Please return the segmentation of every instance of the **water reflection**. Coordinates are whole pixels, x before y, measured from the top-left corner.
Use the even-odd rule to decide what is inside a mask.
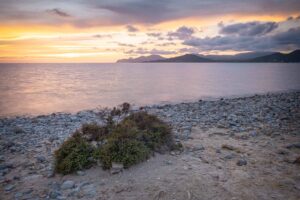
[[[246,64],[218,63],[184,64],[180,63],[176,64],[142,64],[0,64],[0,116],[27,114],[43,114],[62,111],[75,112],[84,109],[91,109],[100,106],[113,106],[121,103],[125,101],[139,105],[152,104],[164,102],[177,102],[189,100],[195,100],[205,96],[218,97],[216,96],[240,95],[278,91],[296,89],[300,89],[300,64]]]

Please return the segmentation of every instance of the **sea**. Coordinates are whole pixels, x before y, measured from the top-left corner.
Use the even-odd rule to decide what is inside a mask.
[[[300,90],[300,63],[289,64],[285,63],[111,63],[107,64],[101,63],[46,63],[41,64],[9,63],[0,63],[0,117],[5,117],[21,115],[39,115],[57,112],[68,112],[73,113],[84,110],[116,106],[124,102],[128,102],[136,107],[157,104],[171,104],[175,103],[197,101],[201,99],[229,98],[233,97],[267,93]]]

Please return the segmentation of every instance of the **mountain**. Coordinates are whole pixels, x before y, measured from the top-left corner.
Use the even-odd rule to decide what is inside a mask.
[[[201,56],[194,54],[187,54],[180,56],[171,58],[155,60],[149,62],[163,62],[161,63],[170,62],[179,62],[177,63],[184,62],[214,62],[213,60],[201,57]]]
[[[273,53],[273,54],[260,57],[248,60],[246,61],[249,62],[300,62],[300,50],[296,50],[288,54],[278,53]]]
[[[276,52],[249,52],[245,53],[241,53],[233,55],[201,55],[202,57],[210,59],[217,61],[240,61],[244,60],[253,59],[255,58],[264,56],[273,54]]]
[[[278,52],[256,52],[242,53],[234,55],[205,55],[191,54],[187,54],[175,57],[169,58],[165,58],[161,56],[157,55],[143,56],[137,58],[121,59],[116,62],[131,63],[154,62],[163,63],[169,62],[178,63],[184,62],[188,63],[197,62],[250,62],[300,62],[300,50],[296,50],[290,53],[285,54]]]
[[[135,58],[121,59],[116,62],[119,63],[135,63],[148,62],[156,60],[160,60],[167,59],[159,55],[151,55],[149,56],[142,56]]]

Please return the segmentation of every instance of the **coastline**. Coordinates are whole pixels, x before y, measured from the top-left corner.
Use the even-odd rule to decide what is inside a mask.
[[[300,141],[300,91],[288,91],[229,98],[224,98],[172,104],[145,106],[143,110],[156,115],[172,125],[175,139],[182,141],[186,150],[180,155],[157,155],[148,162],[144,163],[125,171],[120,175],[113,176],[97,167],[86,171],[82,175],[54,176],[52,168],[53,160],[53,153],[64,140],[84,123],[95,122],[102,124],[110,109],[80,111],[76,114],[64,113],[56,113],[32,117],[22,117],[0,118],[0,139],[1,147],[0,190],[2,199],[21,199],[27,196],[31,198],[50,198],[74,199],[81,198],[94,199],[96,194],[100,194],[104,187],[107,191],[108,197],[103,199],[122,199],[122,195],[126,194],[125,199],[130,199],[130,194],[140,195],[147,199],[154,199],[146,195],[155,193],[163,199],[169,195],[169,188],[178,176],[174,176],[170,183],[165,183],[164,189],[155,190],[155,186],[163,187],[160,179],[155,182],[145,182],[140,192],[135,188],[142,176],[132,177],[128,174],[142,173],[143,168],[150,171],[149,166],[161,168],[160,174],[154,174],[164,179],[164,167],[174,168],[182,166],[187,178],[194,169],[202,179],[203,177],[200,172],[208,171],[213,181],[208,181],[207,185],[199,183],[208,188],[217,183],[219,190],[231,181],[228,176],[224,182],[222,173],[231,170],[235,170],[235,176],[241,178],[253,174],[252,170],[256,169],[260,172],[264,172],[266,165],[262,163],[255,167],[250,157],[268,160],[277,157],[282,161],[275,164],[270,173],[258,174],[268,179],[273,173],[290,181],[284,185],[283,189],[266,189],[267,193],[273,191],[278,199],[285,197],[296,199],[300,197],[300,178],[296,172],[300,166],[292,163],[300,153],[298,147],[291,150],[284,147]],[[125,182],[133,178],[132,188],[122,185],[119,192],[113,187],[117,184],[109,179],[116,181],[118,177]],[[61,190],[61,184],[67,179],[75,179],[77,191],[73,188],[69,190]],[[98,173],[108,182],[91,182],[88,177],[92,173]],[[223,154],[222,145],[229,143],[243,150],[238,152],[233,148],[230,155],[225,149]],[[249,171],[243,171],[235,164],[236,160],[246,159],[248,163],[243,169],[249,167]],[[227,191],[222,191],[231,198],[237,196],[236,187],[228,186]],[[193,188],[178,194],[184,198],[197,196]],[[253,194],[244,194],[245,199],[251,199]],[[194,167],[193,163],[196,158],[201,160]],[[144,189],[150,185],[154,191]],[[216,167],[215,171],[210,171],[211,166]],[[259,151],[267,151],[259,156]],[[249,150],[252,144],[256,149]],[[282,148],[281,154],[276,152]],[[189,184],[187,180],[181,184]],[[221,153],[214,153],[219,149]],[[88,184],[81,183],[88,180]],[[215,199],[221,198],[220,194]],[[16,198],[17,193],[20,197]],[[179,174],[184,172],[178,171]]]

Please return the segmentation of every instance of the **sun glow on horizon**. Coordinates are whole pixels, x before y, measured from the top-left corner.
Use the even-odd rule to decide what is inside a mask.
[[[80,4],[68,5],[65,9],[44,9],[47,5],[42,4],[43,9],[38,9],[38,5],[26,5],[25,8],[31,10],[24,13],[24,21],[18,8],[15,12],[16,16],[21,15],[20,19],[9,19],[15,15],[2,14],[3,20],[0,19],[0,62],[113,62],[123,58],[157,54],[167,57],[177,56],[185,53],[216,54],[230,55],[245,52],[254,51],[250,48],[231,47],[230,43],[234,44],[237,37],[244,37],[244,35],[232,34],[225,35],[220,30],[225,27],[234,24],[238,26],[255,26],[256,22],[262,24],[252,29],[274,24],[274,31],[279,26],[285,32],[290,28],[298,28],[299,12],[291,11],[282,12],[278,8],[278,13],[270,12],[263,13],[257,8],[260,13],[253,13],[231,12],[218,14],[218,12],[206,16],[196,15],[192,7],[186,7],[192,10],[192,14],[188,15],[184,10],[179,9],[178,14],[158,13],[160,17],[139,13],[132,9],[132,14],[127,12],[127,7],[120,7],[125,13],[112,10],[102,10],[108,21],[88,18],[98,14],[97,10],[84,6],[83,12],[79,12]],[[271,47],[283,51],[288,51],[295,47]],[[253,38],[267,37],[262,34],[253,35]],[[36,16],[35,9],[41,15],[40,19]],[[72,11],[79,11],[75,14],[68,14]],[[217,8],[208,7],[213,10]],[[135,24],[129,21],[136,21]],[[131,17],[135,14],[136,18]],[[120,15],[124,15],[124,19]]]

